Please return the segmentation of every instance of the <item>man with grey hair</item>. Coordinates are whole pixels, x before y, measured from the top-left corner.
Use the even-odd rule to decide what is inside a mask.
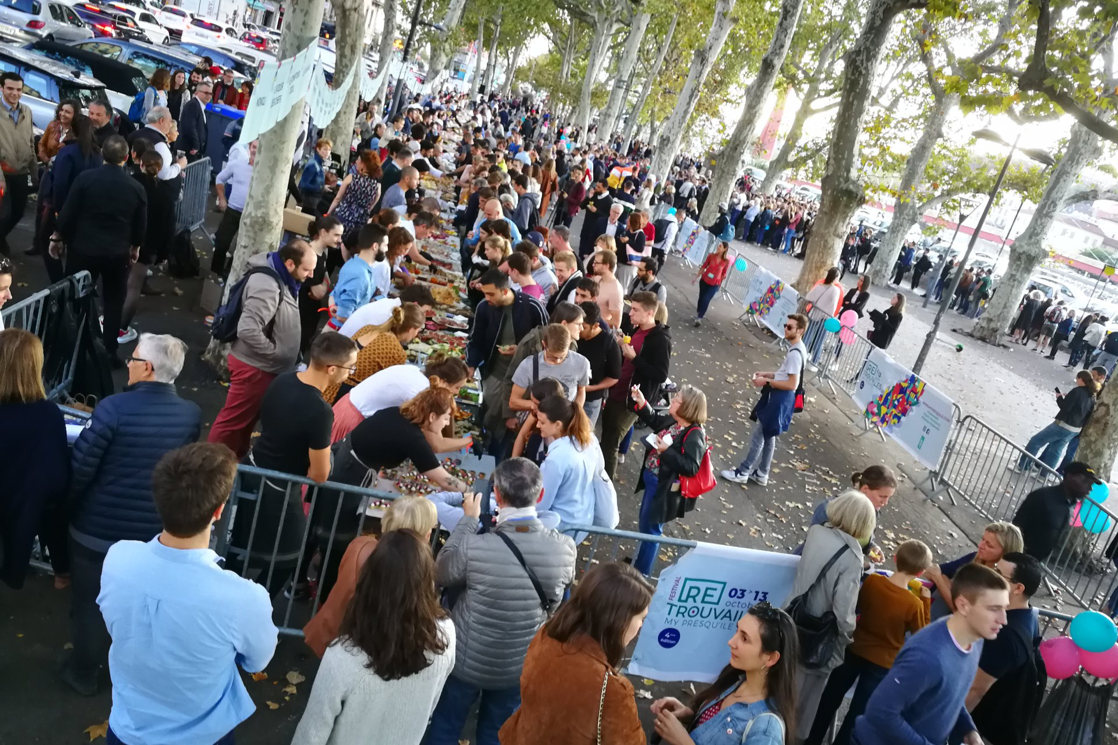
[[[159,460],[168,452],[199,439],[202,420],[200,406],[179,396],[173,383],[184,365],[186,345],[174,336],[142,334],[128,363],[128,385],[124,392],[107,397],[96,406],[88,426],[80,434],[73,448],[70,494],[71,513],[70,534],[72,597],[71,619],[73,652],[62,673],[63,679],[81,695],[95,696],[98,686],[98,672],[106,658],[110,640],[97,604],[102,566],[110,546],[121,540],[150,541],[162,532],[162,523],[151,496],[152,473]],[[128,152],[122,137],[119,144]]]
[[[180,157],[176,163],[168,146],[168,135],[175,124],[170,111],[166,106],[155,106],[147,114],[145,118],[146,125],[128,136],[129,145],[133,145],[136,139],[141,138],[148,140],[154,149],[163,159],[163,166],[157,176],[159,180],[165,181],[171,180],[179,176],[182,168],[188,163],[185,157]]]
[[[197,87],[192,98],[183,106],[179,119],[179,137],[175,145],[187,153],[188,160],[192,162],[205,156],[208,137],[207,123],[205,108],[212,98],[212,83],[203,80]]]
[[[474,702],[480,698],[475,743],[497,743],[497,732],[520,704],[519,680],[529,643],[553,611],[574,579],[576,551],[573,539],[545,526],[535,507],[544,487],[540,468],[525,458],[513,458],[500,462],[493,475],[493,491],[498,511],[495,527],[481,531],[481,495],[465,494],[462,503],[463,515],[437,557],[437,584],[458,595],[452,611],[457,647],[454,671],[447,680],[429,728],[427,742],[431,745],[456,745],[462,738],[462,730]]]

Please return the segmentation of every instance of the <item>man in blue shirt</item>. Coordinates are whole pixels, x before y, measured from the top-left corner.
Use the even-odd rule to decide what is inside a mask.
[[[208,548],[212,526],[221,518],[236,474],[237,459],[225,445],[196,442],[167,453],[158,464],[152,476],[152,495],[163,524],[163,532],[148,542],[122,541],[113,545],[105,559],[98,602],[113,640],[108,657],[114,688],[107,738],[109,745],[172,742],[231,744],[233,729],[256,710],[240,678],[237,665],[252,673],[262,671],[273,657],[278,638],[268,594],[262,586],[222,569],[218,555]]]
[[[951,592],[956,611],[948,618],[932,623],[908,639],[886,677],[867,702],[865,713],[856,720],[852,745],[938,745],[945,742],[983,745],[983,741],[964,705],[982,657],[984,640],[994,640],[1007,621],[1009,592],[1006,580],[995,571],[978,564],[969,564],[960,568],[953,579]]]

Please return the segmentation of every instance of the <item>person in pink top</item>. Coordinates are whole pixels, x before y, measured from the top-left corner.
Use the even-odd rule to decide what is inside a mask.
[[[730,264],[728,257],[729,242],[721,240],[714,251],[707,256],[692,283],[699,282],[699,289],[697,314],[694,324],[695,328],[700,326],[711,302],[717,293],[728,272]]]
[[[531,271],[531,259],[524,253],[514,251],[508,257],[505,264],[510,279],[519,286],[521,292],[539,300],[544,300],[542,287],[537,284],[533,278]]]

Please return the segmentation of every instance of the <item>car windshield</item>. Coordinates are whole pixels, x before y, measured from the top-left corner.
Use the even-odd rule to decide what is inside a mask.
[[[220,25],[199,19],[194,19],[191,25],[213,32],[221,33],[223,29]]]
[[[177,8],[169,6],[164,6],[161,12],[181,17],[187,17],[187,12]]]
[[[41,4],[36,0],[0,0],[0,7],[5,7],[14,9],[29,14],[38,15],[41,10]]]
[[[104,90],[99,88],[94,88],[70,84],[60,83],[59,88],[60,98],[64,100],[69,98],[78,100],[84,109],[91,102],[100,98],[104,98]]]

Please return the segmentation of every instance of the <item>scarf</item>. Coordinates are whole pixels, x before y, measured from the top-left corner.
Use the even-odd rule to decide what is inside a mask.
[[[273,252],[268,254],[267,260],[269,265],[279,276],[283,281],[293,296],[297,298],[302,283],[295,280],[280,258],[279,252]]]
[[[527,507],[521,508],[505,507],[499,510],[497,516],[497,523],[500,524],[508,520],[517,519],[526,519],[537,518],[538,514],[535,505],[530,505]]]

